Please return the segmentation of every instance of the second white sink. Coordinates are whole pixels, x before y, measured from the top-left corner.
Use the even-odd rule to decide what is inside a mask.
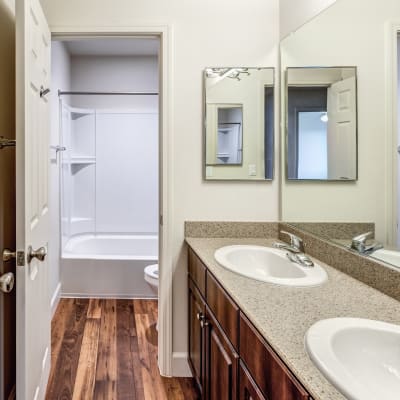
[[[314,267],[304,267],[290,261],[286,255],[286,251],[268,247],[249,245],[234,245],[220,248],[215,253],[215,259],[224,267],[241,275],[254,279],[279,285],[304,287],[320,285],[327,280],[327,275],[324,269],[319,265],[314,263]]]
[[[319,321],[310,327],[306,335],[306,348],[312,360],[321,371],[349,400],[400,400],[400,326],[383,322],[365,319],[353,318],[333,318]]]

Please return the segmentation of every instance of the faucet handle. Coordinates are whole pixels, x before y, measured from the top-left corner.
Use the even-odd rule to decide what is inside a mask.
[[[291,246],[292,246],[298,249],[299,251],[304,253],[304,243],[302,239],[296,235],[286,231],[282,230],[279,232],[286,235],[290,237]]]
[[[361,243],[365,244],[367,239],[373,235],[373,233],[372,231],[368,231],[370,232],[363,233],[352,238],[352,242],[355,243]]]

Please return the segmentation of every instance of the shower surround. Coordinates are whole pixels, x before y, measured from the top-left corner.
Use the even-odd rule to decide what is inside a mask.
[[[69,104],[76,96],[60,96],[62,144],[66,149],[61,157],[61,266],[62,296],[83,297],[145,298],[154,296],[143,278],[143,270],[146,265],[157,262],[158,256],[158,112],[138,109],[92,108],[73,107]]]

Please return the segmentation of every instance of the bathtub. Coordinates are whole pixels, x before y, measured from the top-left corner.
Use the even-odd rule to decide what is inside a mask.
[[[62,252],[61,259],[61,280],[62,284],[61,295],[65,297],[129,298],[154,298],[154,294],[144,279],[144,269],[147,265],[156,263],[158,259],[158,235],[108,234],[82,234],[71,237],[67,242]]]

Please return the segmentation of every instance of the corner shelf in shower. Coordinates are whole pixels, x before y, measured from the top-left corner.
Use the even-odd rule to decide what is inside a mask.
[[[72,156],[71,159],[71,164],[74,165],[88,165],[95,164],[96,162],[96,158],[93,156]]]
[[[81,222],[92,221],[93,219],[94,218],[86,217],[71,217],[71,221],[72,223]]]
[[[76,120],[82,117],[95,114],[95,110],[93,109],[86,109],[82,108],[70,107],[71,118],[72,120]]]

